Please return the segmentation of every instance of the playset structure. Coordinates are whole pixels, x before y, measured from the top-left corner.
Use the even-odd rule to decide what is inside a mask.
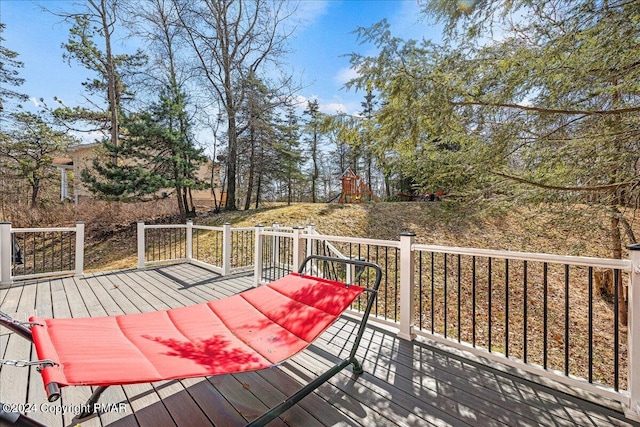
[[[356,203],[365,200],[372,201],[380,201],[373,193],[371,189],[359,175],[355,174],[350,166],[340,177],[342,190],[338,197],[334,197],[331,201],[335,200],[337,198],[338,203]]]

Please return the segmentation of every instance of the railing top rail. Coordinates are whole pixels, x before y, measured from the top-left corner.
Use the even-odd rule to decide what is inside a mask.
[[[263,229],[265,231],[275,231],[286,232],[289,234],[293,233],[294,227],[278,227],[268,226],[264,226]]]
[[[266,230],[261,232],[261,234],[267,236],[284,237],[288,238],[292,238],[293,234],[289,232],[275,231]]]
[[[196,229],[208,230],[217,231],[224,231],[224,228],[220,226],[215,226],[195,225],[195,224],[191,226],[193,227],[191,228]]]
[[[232,227],[231,230],[232,232],[239,231],[255,231],[255,227]]]
[[[74,232],[78,229],[74,226],[72,227],[59,227],[37,228],[12,228],[11,231],[13,233],[22,233],[45,232]]]
[[[188,226],[185,224],[145,224],[144,227],[146,229],[151,229],[170,228],[185,228]]]
[[[556,255],[526,252],[506,251],[486,249],[455,247],[451,247],[435,245],[415,244],[411,247],[417,251],[458,254],[463,255],[519,260],[535,261],[560,264],[618,269],[626,271],[631,271],[631,261],[614,259],[577,256]]]
[[[366,244],[379,246],[383,246],[395,248],[400,248],[400,241],[393,241],[374,239],[354,237],[348,237],[327,235],[313,234],[303,234],[302,237],[309,240],[322,240],[334,242],[354,243],[361,244]]]

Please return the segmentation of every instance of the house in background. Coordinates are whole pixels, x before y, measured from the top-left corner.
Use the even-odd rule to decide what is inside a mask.
[[[61,200],[72,200],[77,204],[82,200],[95,198],[91,192],[79,178],[83,169],[91,169],[93,162],[99,155],[102,144],[98,143],[84,144],[73,146],[68,149],[65,156],[55,158],[53,164],[60,171],[61,181],[61,190],[60,194]],[[222,192],[220,175],[221,167],[210,160],[201,165],[196,175],[200,179],[211,184],[210,189],[192,191],[194,206],[213,206],[216,201],[218,205],[224,204],[226,200],[226,193]],[[174,191],[170,188],[158,190],[157,197],[166,197]]]

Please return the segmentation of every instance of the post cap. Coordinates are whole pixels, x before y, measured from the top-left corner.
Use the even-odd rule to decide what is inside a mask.
[[[399,234],[401,236],[408,236],[415,237],[416,235],[416,233],[409,231],[404,231]]]

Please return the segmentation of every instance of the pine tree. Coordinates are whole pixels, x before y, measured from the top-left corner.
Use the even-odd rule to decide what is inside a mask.
[[[294,190],[295,184],[303,180],[303,175],[300,168],[303,161],[303,157],[300,148],[300,127],[295,110],[292,106],[288,106],[285,113],[285,117],[280,127],[279,136],[275,145],[278,157],[278,161],[279,175],[282,180],[286,189],[286,196],[287,204],[291,204],[293,200]]]
[[[132,98],[132,94],[128,92],[124,78],[135,74],[146,61],[146,57],[140,49],[134,54],[116,54],[113,49],[114,33],[118,19],[118,2],[114,0],[91,0],[85,3],[84,11],[62,14],[61,16],[73,22],[68,42],[63,44],[66,51],[64,55],[68,62],[75,61],[95,74],[94,78],[86,80],[83,84],[93,107],[71,107],[62,105],[54,111],[60,122],[66,124],[69,129],[93,131],[98,130],[108,135],[108,142],[113,145],[119,145],[121,116],[125,99]],[[117,158],[113,157],[112,162],[117,165]],[[101,107],[102,102],[106,103],[105,108]]]
[[[17,60],[18,53],[7,48],[4,44],[4,40],[2,34],[6,26],[4,23],[0,23],[0,114],[4,111],[6,101],[10,99],[15,99],[20,101],[24,101],[28,99],[27,95],[18,92],[10,88],[20,86],[24,83],[24,79],[19,77],[19,69],[24,67],[23,62]]]
[[[95,173],[86,170],[82,171],[83,180],[88,183],[91,191],[107,199],[128,200],[138,200],[158,197],[158,191],[170,188],[174,189],[181,216],[185,217],[194,211],[187,198],[188,190],[206,188],[207,184],[196,177],[196,173],[202,163],[207,160],[201,149],[195,147],[185,126],[184,96],[178,97],[177,102],[172,96],[162,95],[159,103],[152,106],[149,111],[123,117],[123,134],[119,145],[105,143],[105,148],[112,156],[120,159],[119,163],[95,161],[93,166]]]
[[[62,131],[54,128],[47,124],[41,115],[27,112],[20,112],[11,114],[13,125],[0,139],[0,157],[7,174],[27,181],[31,190],[30,207],[33,208],[37,206],[43,185],[48,181],[52,181],[58,177],[53,164],[54,157],[63,153],[76,140]]]
[[[320,174],[319,167],[319,142],[322,117],[319,108],[319,102],[315,99],[308,102],[304,114],[309,116],[306,126],[309,135],[308,142],[312,160],[310,182],[311,180],[311,189],[312,203],[316,203],[317,199],[317,182]]]

